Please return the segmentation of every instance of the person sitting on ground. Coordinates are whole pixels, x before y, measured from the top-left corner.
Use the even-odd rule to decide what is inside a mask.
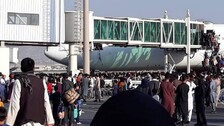
[[[162,105],[160,104],[150,96],[138,91],[134,90],[131,90],[123,92],[117,94],[110,98],[100,107],[92,121],[90,125],[91,126],[175,126],[174,122],[173,121],[168,112],[164,109]]]

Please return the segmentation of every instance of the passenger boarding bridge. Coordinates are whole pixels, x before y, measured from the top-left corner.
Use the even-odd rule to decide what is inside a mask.
[[[90,34],[89,36],[90,42],[101,44],[112,44],[116,45],[137,46],[142,46],[156,48],[160,47],[161,48],[185,48],[187,44],[187,21],[183,20],[159,18],[155,19],[144,19],[127,17],[123,18],[111,17],[103,17],[93,16],[93,12],[89,12],[89,28]],[[82,42],[83,40],[83,26],[82,12],[65,12],[65,43]],[[191,48],[201,48],[200,40],[202,33],[204,30],[204,22],[190,21],[190,36]],[[78,21],[76,19],[78,17],[82,19]]]
[[[187,29],[185,20],[165,19],[161,18],[159,19],[149,19],[127,18],[117,18],[97,17],[93,17],[94,23],[93,27],[94,31],[94,37],[93,42],[96,43],[122,44],[127,45],[145,46],[150,47],[173,48],[185,48],[187,44]],[[201,48],[200,40],[202,31],[204,30],[204,23],[202,22],[190,21],[190,36],[191,48]]]

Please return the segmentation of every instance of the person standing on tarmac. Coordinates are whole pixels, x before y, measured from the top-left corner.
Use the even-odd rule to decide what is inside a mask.
[[[63,96],[62,99],[64,106],[65,118],[64,116],[63,124],[66,126],[73,126],[74,124],[74,104],[69,104],[65,98]],[[68,79],[68,77],[69,77],[67,73],[64,73],[63,75],[63,79],[62,94],[66,94],[64,93],[71,88],[74,88],[74,86],[73,82]]]
[[[195,89],[195,99],[196,107],[197,123],[196,122],[195,126],[207,126],[207,123],[205,113],[205,97],[206,93],[205,86],[205,81],[203,79],[205,78],[202,76],[198,76],[198,83]]]
[[[174,97],[175,93],[174,92],[174,88],[171,82],[170,81],[170,76],[172,76],[168,73],[166,73],[165,76],[165,80],[161,83],[160,90],[160,96],[162,101],[161,102],[161,103],[165,109],[169,112],[170,116],[173,117],[175,107],[174,109]]]
[[[186,84],[188,80],[188,75],[183,75],[182,78],[182,84],[179,85],[176,90],[176,103],[182,117],[182,123],[181,121],[182,125],[183,125],[187,124],[188,120],[188,98],[189,86]]]
[[[29,58],[24,58],[21,62],[21,68],[22,74],[18,75],[18,79],[16,79],[13,87],[9,106],[8,111],[6,123],[7,124],[11,126],[22,126],[20,125],[29,126],[42,126],[46,125],[49,126],[53,126],[54,124],[54,120],[52,114],[51,107],[47,90],[46,83],[44,83],[43,79],[41,79],[34,75],[34,69],[35,63],[33,59]]]

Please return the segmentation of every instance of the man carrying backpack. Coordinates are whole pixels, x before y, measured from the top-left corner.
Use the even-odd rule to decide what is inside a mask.
[[[74,88],[74,86],[73,82],[71,82],[68,78],[68,74],[66,73],[64,74],[63,75],[63,79],[62,84],[63,82],[62,88],[62,99],[64,106],[64,111],[65,113],[63,123],[66,126],[73,126],[74,124],[74,102],[73,104],[68,102],[65,97],[63,97],[65,95],[66,91],[71,90],[69,89]]]

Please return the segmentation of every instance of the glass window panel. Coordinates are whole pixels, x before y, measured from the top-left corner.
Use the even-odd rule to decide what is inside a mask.
[[[115,34],[114,39],[116,40],[120,40],[121,38],[120,36],[121,34],[120,30],[121,32],[120,27],[120,21],[115,21],[114,24],[114,29],[115,27],[114,32],[114,36]]]
[[[143,23],[141,21],[139,24],[139,40],[140,40],[144,39],[142,38],[143,36]]]
[[[114,28],[113,21],[108,21],[108,39],[110,40],[114,40]]]
[[[195,43],[196,35],[196,24],[190,24],[190,28],[191,40],[190,41],[192,45]]]
[[[33,25],[39,25],[39,15],[35,15],[37,14],[33,15],[35,14],[31,15],[31,19],[30,24]]]
[[[132,27],[132,31],[131,29],[132,35],[131,41],[132,40],[138,40],[138,30],[139,32],[138,28],[137,23],[134,23],[133,21],[132,25],[133,23]],[[134,24],[135,24],[135,25],[134,26]]]
[[[126,22],[121,22],[121,28],[120,26],[121,34],[121,40],[127,40],[128,38],[128,23]]]
[[[150,23],[148,22],[144,22],[144,41],[146,42],[150,42],[150,29],[151,31],[150,27]]]
[[[160,42],[160,22],[150,22],[150,42]]]
[[[160,23],[161,22],[157,22],[156,25],[156,30],[157,28],[156,33],[156,41],[154,42],[160,42],[160,38],[161,34],[160,35],[161,31],[160,26],[161,28]]]
[[[8,24],[15,24],[15,14],[9,13],[8,16]]]
[[[186,45],[187,43],[187,31],[185,23],[181,23],[181,32],[180,30],[181,34],[181,43],[182,45]]]
[[[181,24],[177,22],[175,22],[175,34],[174,32],[175,36],[175,44],[179,44],[177,45],[181,44]]]
[[[151,26],[150,30],[151,28],[150,33],[150,42],[156,42],[156,36],[157,32],[156,28],[157,30],[157,26],[156,22],[151,22],[150,25]]]
[[[8,24],[13,24],[28,25],[39,25],[39,15],[37,14],[33,14],[17,13],[13,13],[9,12],[8,15]]]
[[[100,39],[100,35],[101,37],[100,32],[100,20],[94,20],[94,39]]]
[[[107,20],[101,20],[101,39],[107,39],[108,37],[108,27]]]
[[[137,41],[141,40],[141,36],[142,30],[143,28],[141,27],[143,27],[142,24],[143,23],[133,22],[130,23],[131,25],[130,24],[131,28],[130,27],[131,31],[132,36],[131,40],[136,40]]]
[[[168,42],[172,43],[173,41],[173,32],[172,23],[163,23],[163,31],[164,29],[163,36],[163,40],[164,42]]]

